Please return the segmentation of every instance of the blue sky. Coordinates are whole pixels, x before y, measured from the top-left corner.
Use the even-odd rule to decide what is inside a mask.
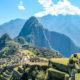
[[[8,21],[12,19],[21,18],[25,19],[29,18],[29,17],[34,15],[38,17],[41,17],[49,14],[53,15],[57,15],[61,14],[65,15],[69,14],[74,15],[80,15],[80,0],[0,0],[0,24],[1,24]]]
[[[12,19],[19,18],[23,18],[27,19],[29,17],[42,10],[43,9],[41,5],[39,4],[37,0],[4,0],[0,0],[0,24],[10,20]],[[20,10],[18,7],[18,6],[20,2],[21,1],[23,1],[23,6],[27,9],[23,10]]]

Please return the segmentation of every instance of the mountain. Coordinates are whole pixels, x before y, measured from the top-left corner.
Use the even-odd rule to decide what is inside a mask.
[[[49,49],[54,49],[60,52],[61,53],[63,53],[61,54],[67,57],[68,57],[73,53],[80,52],[80,48],[76,46],[72,40],[68,37],[67,36],[53,31],[49,31],[43,28],[43,27],[35,17],[32,17],[28,20],[27,20],[20,33],[18,37],[22,37],[20,36],[24,37],[27,42],[37,46],[51,48]]]
[[[6,33],[0,37],[0,48],[1,50],[4,46],[5,47],[7,41],[10,41],[11,39],[7,33]]]
[[[20,44],[28,44],[24,38],[22,37],[17,37],[19,38],[14,38],[14,41],[19,43]]]
[[[49,43],[46,37],[43,27],[38,21],[35,17],[32,17],[28,20],[27,21],[23,27],[19,35],[20,36],[24,37],[27,42],[34,45],[35,44],[37,46],[50,48]]]
[[[0,41],[1,39],[1,43],[3,41],[7,41],[11,40],[10,36],[6,33],[5,34],[1,36]]]
[[[80,30],[80,26],[79,28],[80,24],[80,16],[78,15],[73,15],[75,16],[71,15],[67,15],[65,16],[61,15],[55,16],[48,15],[41,18],[38,18],[39,21],[44,27],[45,28],[51,31],[55,31],[66,35],[70,37],[77,46],[80,46],[80,36],[79,38]],[[5,23],[2,25],[0,25],[0,36],[5,33],[8,33],[10,36],[11,37],[13,38],[17,36],[20,32],[22,28],[25,23],[25,20],[23,19],[14,19],[16,20],[12,20],[9,22]]]
[[[45,16],[41,18],[39,18],[40,23],[45,27],[43,28],[46,28],[51,31],[55,31],[66,35],[70,37],[74,42],[76,45],[80,46],[80,36],[79,38],[80,32],[80,16],[78,15],[73,15],[75,16],[71,15],[65,15],[67,16],[62,15],[54,16],[48,15],[46,16]]]
[[[24,38],[20,37],[19,36],[19,40],[17,36],[17,40],[18,40],[20,44],[20,48],[19,45],[17,48],[16,46],[14,43],[16,43],[18,44],[18,43],[11,39],[8,34],[3,34],[5,35],[2,35],[1,39],[2,41],[6,41],[8,45],[10,44],[8,43],[10,43],[12,44],[10,45],[14,45],[14,47],[10,46],[5,46],[0,50],[0,67],[1,65],[0,72],[0,80],[30,80],[28,79],[35,80],[54,80],[52,79],[57,80],[68,80],[73,79],[71,78],[80,79],[79,73],[80,75],[80,69],[79,65],[80,65],[79,59],[80,53],[74,54],[72,54],[70,58],[65,58],[62,56],[57,52],[50,50],[46,48],[43,48],[30,45],[23,44],[21,45],[22,42],[24,42]],[[71,76],[73,73],[75,69],[76,72],[76,78],[75,77],[75,76]],[[15,42],[13,43],[12,43],[11,42]]]
[[[39,21],[44,27],[45,28],[51,31],[55,31],[66,35],[70,37],[74,42],[77,46],[80,46],[80,36],[79,38],[80,30],[80,26],[79,28],[80,24],[80,16],[78,15],[73,15],[75,16],[71,15],[67,15],[65,16],[61,15],[55,16],[48,15],[41,18],[38,18]],[[10,36],[11,37],[13,38],[17,36],[20,32],[25,22],[25,20],[23,19],[14,19],[16,20],[12,20],[9,22],[5,23],[2,25],[0,25],[0,36],[5,33],[8,33]]]
[[[76,46],[72,40],[67,36],[66,35],[55,32],[51,31],[45,30],[45,33],[47,38],[50,43],[50,44],[52,47],[54,49],[58,51],[64,55],[64,56],[68,57],[72,54],[75,53],[80,52],[80,48]]]
[[[4,34],[0,37],[0,58],[5,57],[9,56],[7,55],[12,55],[13,53],[17,53],[17,51],[21,51],[21,50],[25,51],[26,50],[30,51],[34,53],[34,55],[41,57],[44,57],[49,59],[50,58],[56,57],[54,58],[59,57],[57,58],[62,57],[63,57],[59,52],[55,51],[53,51],[47,48],[43,48],[31,45],[25,41],[26,40],[22,37],[18,37],[13,39],[9,38],[11,37],[6,33]]]
[[[12,20],[9,22],[5,23],[1,25],[0,26],[0,36],[4,34],[4,33],[8,33],[9,34],[11,38],[13,38],[17,36],[22,28],[25,22],[25,20],[23,19],[14,19],[16,20]]]

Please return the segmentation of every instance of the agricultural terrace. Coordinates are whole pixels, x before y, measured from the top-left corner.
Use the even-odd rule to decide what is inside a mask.
[[[28,50],[21,50],[21,53],[24,53],[28,55],[36,55],[34,53]]]
[[[66,65],[67,66],[69,62],[69,58],[51,58],[50,61],[53,62]]]

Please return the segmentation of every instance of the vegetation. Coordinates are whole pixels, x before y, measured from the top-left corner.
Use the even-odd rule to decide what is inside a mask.
[[[48,59],[43,57],[39,57],[40,59],[48,61]]]
[[[69,58],[51,58],[50,61],[53,62],[66,65],[67,66],[69,62]]]
[[[57,74],[59,74],[68,77],[66,78],[70,78],[68,79],[71,80],[70,74],[67,72],[59,70],[57,66],[56,68],[55,65],[51,66],[50,66],[49,62],[38,62],[34,61],[36,62],[27,62],[24,64],[20,64],[16,66],[11,68],[11,67],[6,69],[6,65],[5,64],[3,68],[3,65],[1,71],[2,69],[2,72],[0,76],[1,80],[4,80],[6,78],[8,80],[30,80],[28,79],[33,80],[52,80],[50,76],[51,76],[54,74],[55,71],[57,76]],[[62,64],[69,66],[66,64],[69,63],[69,59],[67,58],[57,58],[57,61],[56,58],[53,58],[49,60],[59,63],[60,64],[64,63]],[[73,69],[71,70],[73,71],[77,69],[80,69],[78,64],[76,62],[75,65],[76,67]],[[76,73],[75,76],[79,78],[78,79],[79,80],[80,77],[79,77],[79,73]],[[39,59],[48,60],[45,58],[41,58]],[[22,55],[23,53],[20,55],[25,56],[27,54],[28,56],[27,52],[25,55]],[[52,73],[49,75],[48,76],[49,72],[53,72],[53,73]],[[10,61],[13,62],[17,62],[15,61]],[[59,79],[61,78],[58,78],[58,75],[57,78]],[[17,57],[19,56],[17,55],[16,55]],[[57,79],[54,77],[53,77],[53,78]],[[25,50],[24,52],[26,52]],[[10,66],[9,64],[8,66]],[[64,80],[63,78],[62,80]],[[32,56],[32,53],[31,54]],[[64,59],[64,62],[63,61]],[[12,72],[9,72],[10,71]]]
[[[21,52],[26,54],[29,55],[36,55],[34,53],[28,50],[21,50]]]
[[[77,55],[80,59],[80,53],[77,53]]]
[[[76,74],[75,77],[76,75],[76,80],[80,80],[80,73],[76,73]]]
[[[33,62],[28,62],[30,63],[26,63],[30,65],[35,65],[44,66],[48,66],[48,63],[40,62],[35,62],[37,63]]]
[[[79,53],[75,54],[74,54],[69,58],[63,58],[58,52],[50,50],[46,48],[35,47],[35,46],[27,44],[20,44],[25,42],[23,40],[21,36],[18,43],[18,41],[15,41],[11,39],[7,36],[8,37],[4,38],[4,35],[0,40],[5,42],[0,44],[1,46],[2,44],[5,46],[0,49],[0,80],[51,80],[51,77],[50,76],[52,76],[52,79],[58,80],[64,80],[65,77],[66,79],[66,77],[71,79],[73,77],[71,76],[74,70],[77,73],[75,74],[79,79],[80,68],[79,55],[80,55]],[[56,77],[52,75],[54,74],[55,72],[58,79],[56,79]],[[61,76],[57,75],[58,74],[59,74],[63,76],[63,79]],[[49,71],[51,74],[49,76]],[[52,71],[53,73],[51,73]],[[58,64],[55,64],[56,63]]]
[[[23,37],[17,37],[19,38],[15,38],[14,41],[19,43],[20,44],[25,45],[23,44],[28,44]]]
[[[44,70],[43,69],[36,66],[34,67],[30,68],[32,67],[29,68],[29,67],[25,69],[25,73],[23,75],[21,79],[24,80],[28,79],[27,80],[29,79],[34,80],[48,80],[46,78],[46,74]]]
[[[53,51],[46,48],[37,47],[32,45],[23,45],[22,48],[25,49],[26,49],[32,52],[39,57],[44,57],[49,59],[53,57],[58,58],[62,57],[61,54],[60,55],[57,51]]]
[[[65,72],[63,72],[59,70],[52,68],[50,68],[47,70],[56,72],[67,75],[68,77],[69,75],[69,74]]]

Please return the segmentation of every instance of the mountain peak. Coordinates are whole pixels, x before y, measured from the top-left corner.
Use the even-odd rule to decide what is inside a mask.
[[[24,36],[28,35],[33,32],[36,33],[34,31],[39,29],[43,29],[43,27],[39,22],[36,17],[33,16],[29,18],[24,25],[19,35],[19,36],[23,36],[24,34]]]
[[[4,46],[5,48],[6,42],[7,42],[11,40],[11,39],[7,33],[3,34],[0,38],[0,51]]]
[[[26,21],[25,26],[27,24],[28,25],[32,25],[30,26],[36,25],[33,27],[37,27],[35,26],[39,24],[39,23],[38,19],[35,17],[33,16],[31,17]]]
[[[49,48],[49,45],[46,37],[44,31],[43,27],[39,22],[36,17],[32,16],[34,17],[29,18],[23,27],[18,37],[22,37],[20,36],[24,37],[27,42],[34,45],[42,47],[48,46],[46,47]]]
[[[38,21],[36,17],[34,16],[33,16],[28,19],[33,20],[34,20]]]
[[[10,36],[6,33],[2,35],[0,39],[1,40],[2,40],[6,41],[11,40]]]

